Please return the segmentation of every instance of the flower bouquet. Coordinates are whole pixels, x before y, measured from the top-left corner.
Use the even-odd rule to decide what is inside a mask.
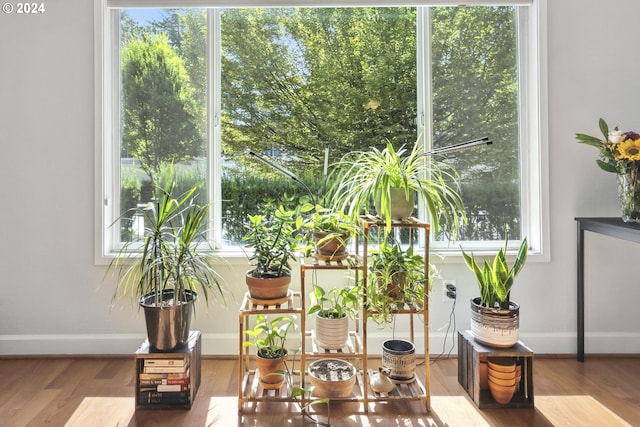
[[[616,173],[618,177],[619,198],[622,211],[622,219],[626,222],[640,222],[640,134],[634,131],[622,132],[617,127],[610,131],[606,122],[601,118],[598,123],[604,138],[599,138],[579,133],[575,134],[578,142],[599,148],[601,158],[595,161],[601,169],[608,172]]]

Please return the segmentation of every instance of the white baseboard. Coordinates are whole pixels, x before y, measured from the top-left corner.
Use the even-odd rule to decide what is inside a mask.
[[[10,356],[24,355],[132,355],[146,337],[141,334],[53,334],[51,335],[0,335],[0,355]],[[590,354],[640,354],[640,333],[616,332],[600,333],[586,333],[585,338],[585,353]],[[561,333],[521,333],[520,340],[537,354],[575,354],[577,347],[576,333]],[[234,333],[221,334],[203,333],[203,355],[234,356],[239,352],[238,334]],[[429,339],[429,352],[433,357],[441,354],[457,356],[457,334],[445,336],[443,332],[431,332]],[[389,332],[373,330],[368,333],[368,352],[373,356],[380,356],[383,341],[392,337]],[[424,352],[422,347],[422,334],[415,334],[416,353],[420,354]],[[396,334],[395,338],[409,339],[405,334]],[[292,348],[300,344],[293,342]]]

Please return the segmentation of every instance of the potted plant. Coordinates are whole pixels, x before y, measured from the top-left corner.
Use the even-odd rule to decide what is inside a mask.
[[[309,365],[308,370],[310,381],[313,387],[313,395],[322,398],[340,398],[349,397],[352,393],[356,378],[356,369],[354,365],[346,360],[334,358],[323,358],[314,361]]]
[[[336,206],[355,219],[362,213],[369,214],[372,200],[377,214],[386,222],[385,232],[391,232],[391,219],[405,219],[411,216],[414,209],[416,193],[423,198],[429,211],[434,229],[437,233],[441,224],[446,227],[453,237],[457,236],[460,224],[466,220],[457,183],[457,173],[445,163],[432,158],[429,162],[422,152],[421,135],[411,149],[402,146],[397,151],[389,141],[383,150],[373,147],[368,151],[358,151],[349,153],[340,160],[334,170],[334,185],[331,189]]]
[[[304,226],[311,230],[312,239],[315,249],[314,256],[318,259],[332,261],[345,259],[348,255],[347,245],[350,239],[357,231],[357,226],[351,217],[345,214],[342,210],[324,207],[320,205],[316,205],[313,213],[305,222]]]
[[[159,351],[170,351],[185,344],[188,338],[193,303],[197,300],[197,289],[208,303],[210,293],[214,293],[225,303],[224,280],[212,265],[217,259],[205,236],[209,204],[201,206],[195,203],[194,199],[202,181],[183,194],[176,195],[177,180],[172,167],[163,186],[158,186],[155,200],[144,206],[134,208],[134,214],[144,217],[145,222],[144,239],[141,245],[135,241],[126,242],[108,267],[107,273],[113,269],[117,270],[117,282],[112,301],[133,297],[144,308],[149,344]]]
[[[384,241],[379,248],[371,251],[371,258],[368,263],[367,288],[367,306],[369,313],[369,318],[379,325],[384,326],[392,321],[394,313],[408,306],[417,309],[422,309],[424,301],[425,285],[428,279],[424,259],[421,255],[414,253],[412,246],[405,250],[397,243],[391,243]]]
[[[314,285],[312,294],[310,295],[312,304],[308,311],[309,315],[315,314],[315,340],[318,345],[324,349],[335,350],[343,348],[348,341],[349,331],[349,319],[355,319],[360,307],[360,289],[358,286],[334,287],[327,291],[320,286]]]
[[[580,133],[576,134],[577,141],[597,148],[599,152],[600,159],[595,161],[602,170],[617,174],[619,203],[622,213],[622,221],[640,223],[640,155],[640,133],[633,131],[622,132],[616,127],[611,130],[605,120],[601,118],[599,122],[599,127],[602,134],[601,138]]]
[[[304,238],[301,228],[303,221],[301,212],[306,209],[304,206],[295,210],[287,210],[281,205],[268,215],[248,215],[247,234],[242,238],[253,251],[249,258],[253,268],[246,273],[246,283],[249,289],[250,297],[257,300],[277,300],[287,296],[291,279],[291,262],[295,260],[297,252],[302,246]]]
[[[462,248],[462,254],[466,264],[475,275],[481,296],[471,299],[471,330],[476,340],[490,346],[507,348],[512,346],[518,341],[519,331],[519,305],[515,302],[510,300],[510,292],[516,276],[521,270],[525,264],[528,252],[528,245],[526,237],[522,241],[512,267],[509,268],[506,257],[508,238],[506,238],[504,248],[500,249],[491,263],[485,259],[481,269],[473,255],[469,255]]]
[[[256,347],[256,361],[257,367],[260,377],[260,385],[265,389],[278,389],[284,384],[286,369],[285,361],[288,351],[285,347],[288,332],[293,326],[294,330],[297,326],[294,321],[294,317],[284,316],[280,316],[270,320],[264,315],[258,315],[256,318],[256,324],[253,329],[245,331],[248,336],[253,338],[242,343],[244,347],[252,345]]]

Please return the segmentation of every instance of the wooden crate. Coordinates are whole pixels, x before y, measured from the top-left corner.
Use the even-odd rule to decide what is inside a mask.
[[[479,408],[483,409],[510,408],[534,407],[533,374],[533,351],[519,341],[511,348],[494,348],[476,342],[471,331],[463,331],[458,333],[458,381],[467,392]],[[495,401],[489,389],[480,389],[480,361],[485,361],[491,357],[503,357],[512,358],[522,366],[522,374],[519,387],[509,404],[501,404]]]

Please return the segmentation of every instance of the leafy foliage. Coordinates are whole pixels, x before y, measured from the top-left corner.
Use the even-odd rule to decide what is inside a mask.
[[[139,161],[143,169],[153,182],[162,164],[176,163],[204,154],[203,136],[198,130],[197,108],[192,87],[181,57],[171,48],[166,37],[162,35],[153,37],[146,35],[139,38],[133,38],[122,50],[123,136],[123,148]]]
[[[372,147],[383,150],[389,141],[396,150],[415,142],[417,113],[416,10],[410,7],[390,8],[233,8],[221,12],[221,35],[222,149],[224,163],[252,179],[257,175],[268,177],[267,186],[287,187],[292,184],[282,177],[273,178],[273,171],[246,156],[245,148],[276,155],[313,189],[323,170],[325,148],[329,150],[329,164],[333,164],[350,151],[365,151]],[[475,7],[435,7],[431,9],[433,110],[425,115],[433,118],[434,142],[436,147],[487,135],[495,142],[491,148],[448,154],[446,160],[460,172],[462,185],[473,183],[480,187],[510,191],[509,204],[493,203],[482,194],[463,190],[461,194],[470,223],[460,229],[459,239],[494,239],[503,237],[501,227],[507,217],[512,234],[520,235],[518,108],[516,9],[508,6]],[[162,44],[166,64],[179,64],[180,71],[170,73],[182,89],[173,95],[173,106],[186,123],[193,138],[179,136],[165,143],[183,160],[205,154],[201,142],[205,132],[207,14],[201,9],[167,9],[164,17],[140,26],[124,15],[122,21],[123,52],[141,40]],[[236,201],[245,198],[242,190],[225,188],[235,181],[226,177],[223,182],[224,204],[224,237],[238,243],[249,212],[261,196],[255,186],[247,192],[252,205]],[[151,148],[152,139],[143,140],[132,134],[128,139],[147,143],[124,148],[150,168],[155,159],[144,151]],[[167,55],[167,45],[181,61],[175,61]],[[265,196],[278,201],[276,188]],[[168,98],[172,92],[158,93],[159,99]],[[304,191],[294,189],[286,194],[297,196]],[[435,238],[442,239],[445,233],[438,233]],[[158,147],[158,159],[164,156]]]
[[[519,155],[517,40],[517,13],[513,6],[488,6],[484,7],[432,7],[432,72],[434,145],[438,147],[483,136],[489,136],[494,143],[490,147],[456,152],[447,155],[447,159],[458,171],[463,188],[462,196],[470,227],[462,227],[459,240],[504,240],[505,217],[511,226],[509,234],[520,237],[520,187],[512,184],[520,182]],[[509,205],[475,192],[479,186],[493,192],[509,191]],[[467,191],[471,185],[474,191]]]
[[[481,304],[490,308],[496,308],[509,309],[509,297],[511,289],[514,283],[515,276],[520,272],[526,261],[528,250],[527,238],[523,238],[518,253],[511,268],[507,265],[506,255],[508,240],[505,240],[505,247],[500,249],[491,264],[485,259],[482,270],[473,256],[468,254],[462,248],[462,253],[466,264],[474,272],[479,287],[481,299]]]
[[[397,242],[391,243],[384,241],[379,248],[371,251],[371,260],[368,266],[369,271],[367,277],[367,307],[370,312],[368,317],[380,326],[384,326],[392,321],[396,312],[408,306],[419,309],[423,307],[425,293],[430,290],[426,288],[430,282],[425,274],[424,258],[420,255],[414,253],[411,247],[404,251]]]
[[[391,188],[401,188],[408,200],[411,192],[418,192],[428,207],[436,232],[442,222],[453,238],[457,236],[460,224],[466,220],[456,181],[456,172],[440,161],[428,162],[421,154],[420,137],[410,149],[403,146],[396,151],[390,142],[382,151],[374,147],[367,151],[361,151],[346,155],[337,165],[336,175],[332,192],[336,205],[356,219],[361,213],[368,213],[371,200],[379,200],[380,210],[377,214],[385,220],[387,233],[391,230]]]
[[[312,304],[308,310],[308,314],[318,313],[320,317],[338,319],[348,317],[354,319],[360,308],[360,286],[336,287],[332,288],[327,291],[322,286],[314,285],[311,296]]]
[[[297,325],[293,316],[279,316],[270,320],[266,315],[256,315],[256,323],[253,329],[245,331],[249,336],[254,339],[243,342],[244,347],[252,345],[257,348],[257,354],[261,357],[271,359],[283,358],[288,352],[285,346],[288,333],[292,327],[296,329]]]
[[[640,168],[640,134],[634,131],[621,132],[618,127],[610,131],[608,125],[604,119],[600,118],[599,123],[599,127],[603,137],[602,139],[584,134],[580,133],[576,134],[576,139],[580,142],[594,147],[599,149],[600,159],[596,160],[598,166],[604,171],[619,174],[623,174],[631,172],[637,172]]]
[[[318,173],[322,169],[324,149],[329,146],[331,163],[353,149],[359,149],[372,142],[379,145],[388,137],[401,144],[415,139],[416,94],[415,89],[415,10],[411,8],[386,9],[382,8],[302,8],[290,9],[266,8],[262,9],[229,9],[222,16],[222,57],[223,113],[223,150],[242,164],[251,162],[242,152],[246,146],[260,153],[273,148],[289,160],[289,167],[298,171],[310,168]]]
[[[198,183],[186,192],[181,194],[176,191],[177,182],[173,173],[166,178],[164,186],[158,187],[155,201],[141,207],[133,208],[134,214],[143,217],[145,222],[144,240],[140,248],[135,240],[125,243],[108,268],[107,273],[113,269],[117,269],[117,284],[113,296],[114,301],[129,296],[138,300],[144,296],[153,295],[156,307],[165,303],[162,298],[166,289],[174,289],[174,300],[169,304],[176,305],[180,304],[185,296],[185,290],[200,290],[208,304],[209,293],[213,291],[224,303],[225,299],[225,281],[212,265],[216,258],[210,246],[208,252],[200,250],[199,245],[207,245],[205,236],[209,205],[199,206],[194,201],[195,196],[202,183]]]
[[[291,272],[290,262],[295,260],[295,254],[302,245],[304,240],[304,235],[300,231],[303,221],[301,214],[307,205],[300,207],[295,210],[286,210],[282,205],[267,215],[258,214],[249,216],[249,223],[246,234],[243,239],[253,251],[249,259],[254,267],[251,271],[252,276],[264,278],[289,276]]]

